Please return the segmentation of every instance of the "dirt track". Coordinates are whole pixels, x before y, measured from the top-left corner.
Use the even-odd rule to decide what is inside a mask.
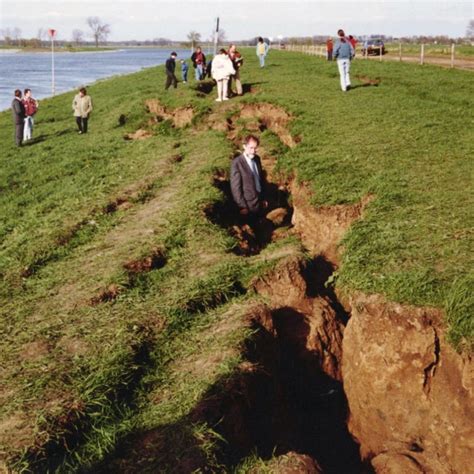
[[[425,56],[424,60],[424,64],[437,65],[450,68],[451,66],[451,61],[450,57]],[[455,58],[454,64],[454,68],[470,70],[474,70],[474,59],[462,58]],[[402,58],[402,62],[420,63],[420,56],[408,56],[404,55]],[[399,61],[400,59],[398,55],[392,55],[388,54],[383,56],[382,61]],[[368,59],[380,61],[380,56],[369,56]],[[355,56],[359,59],[365,59],[365,57]]]

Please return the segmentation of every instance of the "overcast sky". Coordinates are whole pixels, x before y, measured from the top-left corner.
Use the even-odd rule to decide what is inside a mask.
[[[210,36],[215,17],[219,15],[228,39],[240,40],[260,36],[288,36],[333,35],[341,26],[349,34],[384,34],[396,36],[415,35],[434,35],[443,34],[454,37],[464,36],[468,22],[473,18],[474,0],[346,0],[342,1],[298,0],[288,1],[250,0],[182,0],[0,0],[0,29],[19,27],[23,37],[35,37],[39,28],[57,28],[60,39],[70,39],[73,28],[88,32],[86,17],[98,16],[111,27],[110,40],[149,39],[164,37],[178,40],[185,39],[188,32],[192,30],[198,31],[204,40]]]

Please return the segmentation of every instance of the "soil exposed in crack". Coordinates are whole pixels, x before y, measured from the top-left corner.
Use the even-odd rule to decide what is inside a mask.
[[[278,186],[272,183],[268,183],[266,194],[269,206],[257,225],[251,228],[239,214],[239,210],[233,201],[227,171],[219,170],[214,173],[213,184],[224,194],[224,199],[208,207],[204,211],[210,221],[225,228],[237,241],[237,245],[233,250],[238,255],[249,256],[258,254],[271,242],[286,234],[278,231],[288,227],[291,223],[292,209],[288,202],[288,194]]]
[[[123,267],[128,273],[128,282],[124,285],[120,286],[116,284],[111,284],[90,300],[90,305],[95,306],[101,303],[112,302],[126,289],[133,286],[139,275],[150,271],[159,269],[165,266],[167,259],[164,250],[160,248],[151,250],[150,254],[140,259],[130,261],[124,264]]]
[[[370,466],[362,461],[359,454],[359,447],[348,431],[347,424],[348,409],[338,367],[328,361],[340,351],[340,340],[326,333],[332,324],[341,335],[347,316],[332,299],[331,292],[321,285],[321,276],[330,267],[317,271],[326,263],[316,260],[308,263],[295,257],[284,262],[269,276],[255,284],[257,291],[272,301],[271,307],[260,303],[253,307],[244,318],[254,333],[243,343],[242,361],[231,375],[217,380],[201,398],[190,413],[175,423],[140,433],[125,441],[120,451],[122,456],[111,466],[96,472],[108,472],[111,467],[117,472],[139,472],[147,469],[149,461],[155,470],[166,470],[172,467],[177,473],[207,470],[207,461],[203,453],[201,443],[206,443],[206,439],[198,439],[191,434],[188,427],[205,423],[217,436],[217,449],[215,453],[217,464],[230,471],[251,454],[256,454],[264,460],[270,460],[277,465],[286,456],[295,457],[294,461],[313,472],[356,474],[373,472]],[[186,440],[187,449],[178,459],[167,456],[166,446],[175,437]],[[285,295],[280,290],[290,282],[295,281],[295,288]],[[147,453],[146,459],[139,455],[144,449]]]
[[[223,451],[226,465],[234,465],[253,451],[265,459],[292,451],[310,456],[326,473],[361,473],[372,472],[371,468],[361,461],[358,446],[347,429],[348,411],[337,358],[340,362],[342,334],[348,315],[337,300],[332,289],[325,286],[326,281],[332,272],[332,265],[320,258],[309,262],[293,259],[284,262],[272,273],[255,284],[256,291],[271,299],[271,306],[262,306],[249,315],[250,324],[256,332],[254,337],[248,340],[245,349],[245,361],[231,381],[226,381],[225,390],[216,398],[211,395],[196,412],[204,416],[227,441]]]
[[[164,106],[156,99],[149,99],[144,102],[147,109],[153,116],[152,123],[158,123],[164,120],[171,120],[174,127],[181,128],[191,123],[195,112],[191,106],[174,109],[172,110]]]

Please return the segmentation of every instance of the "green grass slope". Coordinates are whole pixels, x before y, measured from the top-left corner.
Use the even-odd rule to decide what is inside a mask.
[[[213,172],[228,169],[233,146],[224,133],[203,125],[210,113],[218,113],[222,104],[214,104],[214,92],[208,95],[180,83],[178,90],[163,91],[164,69],[154,68],[89,86],[95,104],[88,135],[77,135],[71,111],[73,92],[42,101],[33,142],[17,150],[13,144],[13,127],[9,111],[0,114],[0,277],[0,377],[0,461],[22,472],[94,470],[128,436],[157,428],[159,436],[172,430],[177,439],[169,460],[142,460],[150,471],[173,465],[173,454],[198,438],[200,449],[194,455],[218,469],[213,446],[220,441],[210,426],[188,422],[188,413],[210,387],[224,383],[242,362],[240,347],[252,336],[240,317],[253,303],[250,281],[284,256],[302,252],[296,239],[290,236],[268,246],[260,255],[243,259],[230,251],[237,243],[220,227],[209,222],[204,210],[224,197],[212,183]],[[272,102],[292,113],[291,134],[299,138],[297,146],[289,150],[268,130],[261,135],[266,152],[278,158],[278,166],[311,185],[314,204],[354,203],[369,194],[374,196],[362,219],[347,233],[337,284],[345,288],[385,294],[391,300],[446,308],[452,342],[472,344],[472,237],[473,75],[467,72],[372,62],[354,62],[352,72],[354,89],[345,95],[339,89],[335,64],[297,54],[272,51],[266,69],[259,69],[253,51],[247,51],[243,79],[253,92],[231,102],[220,115],[222,122],[242,102]],[[171,120],[153,121],[145,106],[146,99],[156,99],[171,109],[193,106],[194,120],[185,127],[174,127]],[[124,140],[125,135],[143,128],[151,136],[143,140]],[[182,374],[190,359],[202,362],[197,369]],[[118,457],[110,463],[121,467]]]

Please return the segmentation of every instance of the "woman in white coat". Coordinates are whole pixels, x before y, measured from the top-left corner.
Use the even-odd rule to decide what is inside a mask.
[[[228,82],[231,75],[235,74],[235,70],[231,60],[224,49],[220,49],[219,54],[213,58],[212,63],[211,74],[214,80],[216,80],[217,84],[218,97],[216,101],[220,102],[224,100],[228,100],[227,94],[228,90]]]

